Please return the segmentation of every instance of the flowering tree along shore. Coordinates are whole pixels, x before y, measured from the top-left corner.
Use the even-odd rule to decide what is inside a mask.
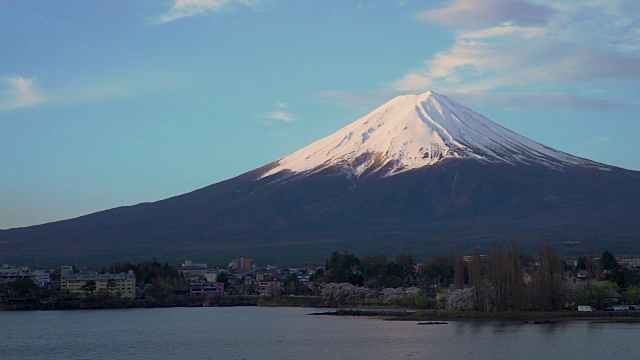
[[[317,291],[326,301],[328,305],[353,304],[398,304],[419,308],[440,308],[482,311],[538,311],[574,309],[579,305],[589,305],[600,308],[615,302],[637,304],[640,300],[639,277],[636,272],[619,268],[614,255],[607,251],[599,255],[590,246],[584,256],[570,262],[565,261],[549,242],[545,242],[538,250],[535,258],[529,255],[518,253],[514,243],[507,250],[497,244],[488,255],[481,255],[477,249],[473,249],[470,256],[464,257],[459,250],[453,257],[436,257],[426,264],[415,264],[411,255],[401,253],[391,262],[381,255],[365,257],[361,260],[350,254],[334,252],[327,261],[325,267],[318,269],[312,278],[317,286]]]

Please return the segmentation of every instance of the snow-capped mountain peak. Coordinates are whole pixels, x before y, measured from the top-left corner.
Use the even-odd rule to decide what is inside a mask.
[[[569,166],[580,166],[610,169],[605,165],[573,156],[537,143],[507,129],[442,95],[429,91],[425,93],[399,96],[382,105],[367,115],[336,132],[278,160],[277,165],[262,176],[267,176],[286,170],[294,172],[313,172],[332,166],[340,166],[347,175],[358,177],[366,171],[380,171],[387,176],[433,164],[447,158],[468,158],[489,162],[504,162],[512,164],[537,164],[559,169]]]

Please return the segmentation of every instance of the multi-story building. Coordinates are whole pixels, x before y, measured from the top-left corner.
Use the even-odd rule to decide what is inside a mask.
[[[217,282],[218,275],[219,275],[217,271],[212,269],[211,270],[207,270],[204,274],[204,278],[205,278],[207,282],[213,283]]]
[[[279,281],[274,279],[275,280],[263,280],[258,283],[258,295],[265,296],[270,296],[276,292],[280,292],[282,289],[283,284]]]
[[[112,296],[131,299],[135,299],[136,295],[136,277],[131,269],[129,273],[111,274],[80,274],[74,273],[72,266],[63,266],[61,272],[61,290],[80,295],[86,295],[88,292],[95,293],[103,292],[108,293]],[[95,282],[95,288],[88,291],[86,285],[92,282]]]
[[[178,269],[179,272],[188,280],[197,280],[203,278],[208,271],[206,263],[195,263],[190,260],[185,260]]]
[[[17,279],[31,279],[34,283],[40,287],[43,287],[50,282],[50,272],[46,270],[32,270],[28,267],[24,266],[19,268],[5,264],[4,263],[0,269],[0,282],[9,282],[13,281]]]
[[[224,295],[224,283],[211,283],[204,281],[200,281],[198,282],[194,282],[190,283],[190,289],[189,296],[197,296],[218,295]]]
[[[191,260],[185,260],[185,262],[181,264],[181,267],[186,268],[188,267],[193,268],[197,268],[206,269],[208,268],[207,263],[195,263]]]
[[[631,269],[640,267],[640,257],[636,256],[635,257],[629,256],[622,256],[616,258],[617,261],[620,266],[626,268],[631,268]]]
[[[14,267],[4,266],[0,269],[0,282],[11,282],[17,279],[19,279],[29,277],[22,269]]]
[[[253,264],[252,259],[245,258],[243,254],[240,258],[235,260],[233,264],[234,264],[234,267],[236,270],[241,272],[250,271],[253,269]]]

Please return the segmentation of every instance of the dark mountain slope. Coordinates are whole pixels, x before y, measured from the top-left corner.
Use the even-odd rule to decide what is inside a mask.
[[[131,256],[197,256],[215,257],[215,253],[246,252],[259,248],[272,250],[271,257],[292,255],[304,243],[318,248],[318,260],[334,248],[344,248],[373,253],[395,248],[453,251],[455,245],[468,248],[477,243],[516,240],[526,248],[541,240],[617,241],[616,247],[636,251],[640,230],[637,219],[640,214],[640,173],[615,168],[607,172],[593,169],[571,168],[561,171],[539,166],[487,164],[465,159],[449,159],[430,166],[388,177],[368,176],[352,182],[335,166],[314,174],[284,176],[280,174],[258,179],[264,168],[179,196],[156,202],[117,208],[73,219],[31,227],[0,231],[0,252],[10,259],[90,258],[109,257],[113,259]]]

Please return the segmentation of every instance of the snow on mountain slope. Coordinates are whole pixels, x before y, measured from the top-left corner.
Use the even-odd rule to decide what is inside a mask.
[[[396,97],[362,118],[334,133],[278,160],[276,166],[262,176],[268,176],[287,169],[294,172],[314,172],[337,164],[349,176],[359,176],[366,171],[383,171],[382,175],[391,175],[433,164],[447,158],[468,158],[491,162],[504,162],[512,164],[539,164],[560,170],[567,166],[579,166],[611,170],[605,165],[573,156],[537,143],[500,126],[481,115],[453,101],[445,96],[430,91],[422,94],[413,94]]]

